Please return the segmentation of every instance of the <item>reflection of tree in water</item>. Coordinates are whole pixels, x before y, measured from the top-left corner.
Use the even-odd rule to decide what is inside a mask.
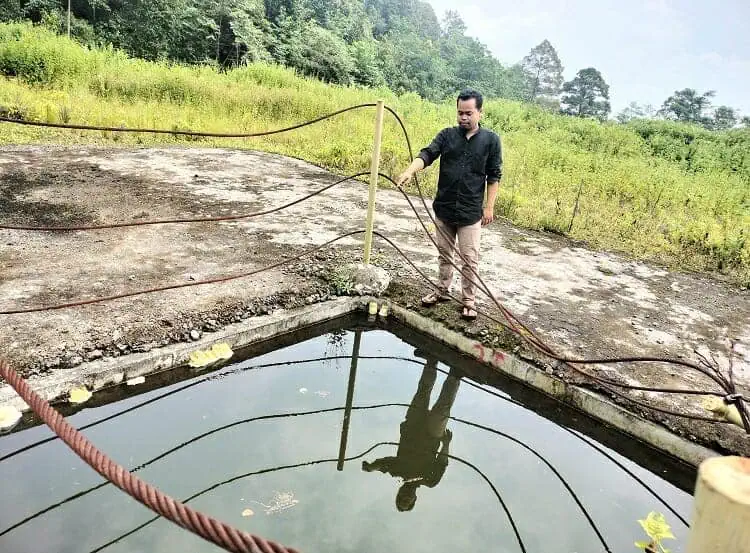
[[[343,329],[336,329],[328,334],[326,340],[326,345],[324,357],[331,358],[346,355],[344,350],[345,346],[345,339],[347,331]],[[323,363],[324,368],[328,368],[335,366],[336,360],[332,359],[327,359]]]

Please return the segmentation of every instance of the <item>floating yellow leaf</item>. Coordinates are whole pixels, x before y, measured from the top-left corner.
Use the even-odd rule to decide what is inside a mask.
[[[232,358],[233,352],[228,344],[224,343],[219,344],[215,344],[210,350],[198,350],[190,353],[190,357],[189,366],[194,367],[203,367],[211,365],[220,360],[226,360]]]
[[[233,355],[233,351],[227,343],[220,343],[214,345],[211,349],[211,351],[217,358],[226,360],[230,359]]]
[[[69,399],[70,403],[78,404],[83,403],[89,399],[93,395],[87,388],[83,387],[79,387],[70,390],[69,395]]]
[[[192,367],[202,367],[208,365],[212,362],[212,358],[208,354],[207,352],[201,350],[190,352],[190,358],[189,365]]]
[[[740,414],[736,406],[726,404],[721,398],[714,396],[705,396],[702,401],[702,406],[709,411],[713,412],[732,423],[744,429],[744,426]]]
[[[249,517],[254,515],[254,512],[250,509],[249,508],[242,511],[242,516],[245,517]]]
[[[676,539],[674,535],[672,534],[671,529],[663,514],[654,512],[650,512],[645,520],[638,520],[638,521],[646,533],[651,539],[653,541],[659,543],[664,539]]]
[[[0,408],[0,430],[8,430],[14,427],[18,423],[22,416],[22,414],[19,410],[14,407],[10,406],[4,406]]]

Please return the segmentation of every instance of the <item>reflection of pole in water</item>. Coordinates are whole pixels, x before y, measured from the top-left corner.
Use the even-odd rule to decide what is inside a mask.
[[[360,349],[361,336],[362,330],[356,330],[355,332],[351,362],[350,369],[346,401],[341,438],[337,468],[338,472],[343,470],[351,411],[359,353]]]

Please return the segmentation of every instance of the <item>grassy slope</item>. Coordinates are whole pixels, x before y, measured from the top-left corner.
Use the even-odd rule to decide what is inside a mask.
[[[750,241],[745,239],[750,225],[750,185],[737,174],[710,166],[699,172],[686,172],[680,163],[652,155],[652,148],[631,128],[550,114],[530,105],[500,100],[487,102],[484,124],[502,134],[505,172],[496,212],[521,226],[565,233],[588,242],[592,247],[622,251],[684,269],[720,271],[742,285],[750,285]],[[382,98],[404,118],[416,153],[441,127],[454,124],[455,108],[451,101],[440,106],[411,95],[397,97],[389,91],[339,87],[296,76],[292,71],[271,65],[255,65],[221,74],[208,67],[187,68],[134,60],[111,50],[88,50],[59,37],[25,26],[0,24],[0,72],[16,76],[0,79],[0,105],[25,118],[44,121],[134,127],[248,132],[276,128],[306,120],[337,109]],[[0,127],[0,143],[172,144],[250,148],[296,156],[345,174],[368,169],[372,144],[373,109],[348,114],[290,133],[255,139],[187,139],[168,135],[42,130],[5,124]],[[387,118],[382,153],[383,171],[396,174],[409,162],[402,134],[392,118]],[[426,190],[434,191],[438,165],[426,171]],[[571,230],[567,233],[580,186],[580,206]]]

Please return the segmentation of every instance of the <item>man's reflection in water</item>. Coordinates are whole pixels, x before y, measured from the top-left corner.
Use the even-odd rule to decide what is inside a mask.
[[[407,411],[405,419],[400,426],[400,441],[396,456],[377,459],[371,463],[363,460],[362,469],[367,472],[378,471],[402,478],[404,482],[398,491],[396,498],[396,505],[399,511],[408,511],[413,509],[417,499],[416,492],[421,484],[431,488],[438,484],[443,475],[448,463],[449,446],[452,436],[451,432],[446,427],[460,382],[460,375],[452,369],[443,384],[439,396],[431,410],[429,406],[431,393],[437,378],[437,360],[417,348],[413,355],[426,359],[417,390]]]

